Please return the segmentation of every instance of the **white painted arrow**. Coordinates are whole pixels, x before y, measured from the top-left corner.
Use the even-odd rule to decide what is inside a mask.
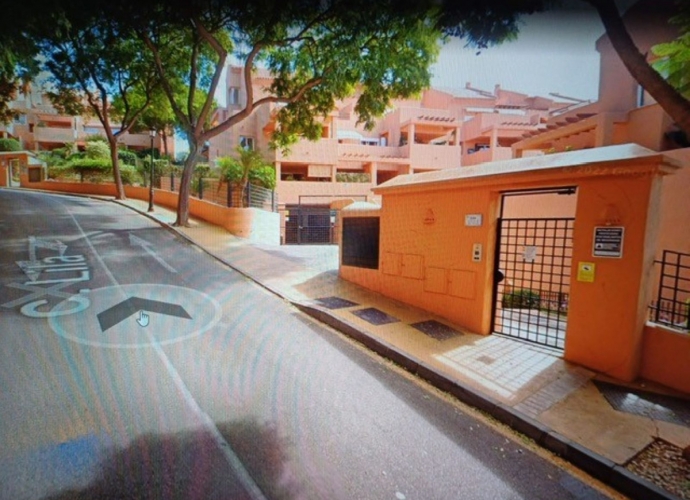
[[[58,240],[49,240],[33,236],[28,236],[28,243],[29,261],[16,261],[17,264],[32,282],[36,281],[41,272],[42,267],[46,267],[37,261],[36,249],[40,248],[56,250],[62,258],[68,246]]]
[[[152,244],[141,238],[130,233],[129,234],[130,245],[135,246],[140,246],[152,257],[161,265],[168,270],[173,273],[177,273],[177,271],[164,260],[151,248],[150,248]]]
[[[32,263],[36,261],[36,248],[42,248],[49,249],[58,251],[59,255],[62,256],[68,247],[65,244],[58,240],[48,240],[40,238],[33,236],[28,236],[29,244],[29,259]]]

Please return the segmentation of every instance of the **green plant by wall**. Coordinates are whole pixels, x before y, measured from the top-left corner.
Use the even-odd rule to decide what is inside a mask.
[[[130,150],[122,149],[118,149],[118,157],[120,161],[125,163],[129,165],[137,165],[137,156],[135,152]]]
[[[14,139],[10,138],[0,138],[0,151],[7,152],[12,152],[21,151],[22,147],[20,142]]]
[[[85,154],[86,158],[93,159],[107,159],[110,163],[110,149],[109,145],[105,142],[101,141],[91,141],[85,143]]]
[[[98,142],[102,142],[103,143],[108,144],[108,141],[106,137],[102,135],[96,134],[92,134],[94,135],[89,135],[84,138],[86,139],[84,139],[86,143]]]
[[[339,182],[363,183],[367,183],[371,182],[371,175],[367,173],[357,173],[337,172],[336,175],[336,181]]]
[[[517,289],[512,291],[504,293],[502,300],[502,307],[505,309],[539,309],[541,300],[539,293],[529,289]]]

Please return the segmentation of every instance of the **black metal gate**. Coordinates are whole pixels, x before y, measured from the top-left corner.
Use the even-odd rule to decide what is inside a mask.
[[[331,210],[329,206],[313,205],[286,205],[285,234],[285,244],[329,244],[333,243],[333,232],[335,212]]]
[[[572,235],[574,218],[504,218],[498,220],[496,259],[493,328],[493,332],[560,349],[564,349],[567,319],[572,258]]]

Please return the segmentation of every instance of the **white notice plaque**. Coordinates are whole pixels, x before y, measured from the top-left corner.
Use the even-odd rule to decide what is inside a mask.
[[[482,225],[482,214],[467,214],[465,217],[465,226],[470,227],[477,227]]]

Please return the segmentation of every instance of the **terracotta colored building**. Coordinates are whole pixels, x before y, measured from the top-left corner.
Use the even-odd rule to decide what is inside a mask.
[[[329,206],[337,199],[379,201],[372,188],[399,175],[440,170],[511,155],[510,146],[521,137],[522,132],[536,130],[549,114],[583,104],[578,100],[559,101],[506,91],[496,86],[493,92],[472,88],[468,83],[465,89],[452,93],[434,89],[425,90],[419,99],[399,100],[393,103],[390,110],[368,131],[357,122],[354,97],[338,103],[335,110],[322,119],[323,137],[315,142],[303,140],[290,147],[289,153],[269,150],[268,143],[275,126],[276,105],[258,107],[247,119],[210,141],[209,159],[232,155],[238,145],[259,149],[276,168],[278,201],[284,209],[282,239],[287,243],[329,243],[335,241],[334,216]],[[246,92],[241,67],[228,67],[226,107],[217,110],[214,119],[221,122],[243,107],[246,101]],[[254,100],[260,98],[270,82],[270,74],[259,69],[253,77]]]
[[[20,94],[10,105],[17,112],[12,122],[5,125],[0,125],[0,137],[8,137],[17,139],[27,151],[45,151],[61,147],[70,142],[83,149],[87,137],[93,135],[106,136],[102,124],[95,118],[84,118],[80,116],[68,116],[59,114],[44,94],[43,89],[39,81],[26,94]],[[149,148],[151,139],[148,133],[125,133],[117,140],[122,146],[132,150],[141,150]],[[165,154],[174,155],[174,139],[157,135],[154,139],[154,147],[158,148]]]

